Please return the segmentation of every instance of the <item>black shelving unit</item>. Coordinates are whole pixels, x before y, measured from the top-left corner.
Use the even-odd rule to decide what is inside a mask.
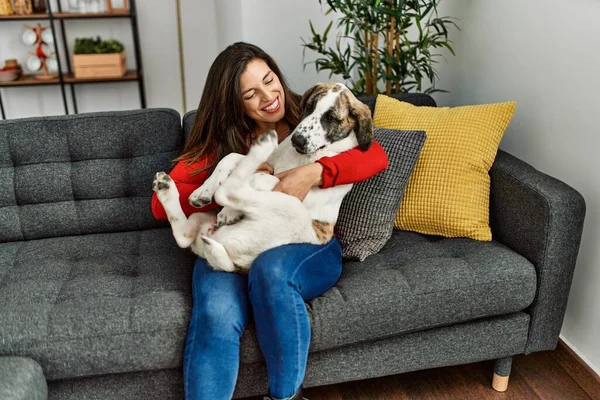
[[[78,114],[77,100],[74,86],[77,84],[108,83],[137,81],[138,85],[141,108],[146,108],[146,102],[143,71],[135,0],[129,0],[129,8],[128,12],[117,11],[98,13],[70,13],[62,11],[60,1],[57,2],[58,6],[57,12],[53,12],[49,0],[47,4],[48,12],[43,14],[0,16],[0,22],[7,21],[17,21],[48,20],[52,31],[56,59],[58,64],[58,77],[50,80],[35,80],[35,75],[25,74],[18,80],[9,82],[0,82],[0,89],[30,86],[53,85],[60,85],[65,114],[70,114],[65,88],[69,85],[73,107],[73,113]],[[75,78],[72,72],[69,49],[66,33],[65,21],[77,19],[105,19],[114,18],[129,19],[131,23],[136,64],[137,70],[128,70],[123,77],[111,78]],[[59,24],[62,36],[66,62],[66,72],[62,69],[61,56],[56,36],[55,23]],[[0,112],[2,119],[6,119],[5,111],[2,98],[2,90],[0,90]]]

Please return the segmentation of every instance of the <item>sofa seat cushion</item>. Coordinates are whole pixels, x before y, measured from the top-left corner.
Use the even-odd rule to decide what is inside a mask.
[[[533,265],[523,257],[497,242],[484,242],[463,238],[444,239],[405,231],[395,231],[381,252],[371,256],[362,262],[345,262],[341,278],[332,289],[307,303],[312,326],[311,353],[356,343],[386,338],[410,332],[468,321],[486,317],[508,314],[526,309],[533,301],[536,289],[536,274]],[[261,360],[253,329],[247,329],[242,340],[242,363],[252,363]]]
[[[48,389],[46,380],[41,367],[38,363],[31,359],[23,357],[0,357],[0,399],[5,400],[47,400],[48,396]]]
[[[396,231],[381,252],[368,258],[363,262],[349,262],[344,265],[342,276],[334,288],[311,302],[313,329],[314,350],[326,349],[355,342],[377,339],[398,334],[524,310],[532,303],[536,290],[536,274],[534,266],[525,258],[497,242],[484,242],[463,238],[446,239],[404,231]]]
[[[180,366],[189,315],[191,311],[191,275],[195,257],[191,252],[177,248],[169,228],[150,230],[62,237],[0,244],[0,355],[14,355],[31,357],[42,365],[47,379],[54,379]]]

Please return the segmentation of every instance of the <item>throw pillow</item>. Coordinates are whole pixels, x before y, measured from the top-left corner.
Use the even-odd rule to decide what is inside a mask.
[[[427,139],[409,183],[395,222],[395,228],[448,237],[464,237],[485,241],[491,240],[491,230],[489,224],[489,200],[490,182],[489,171],[496,156],[499,144],[514,114],[516,102],[509,102],[448,108],[418,107],[379,94],[375,105],[374,120],[375,125],[393,129],[407,129],[424,130],[427,134]]]
[[[344,258],[363,261],[367,257],[380,251],[389,239],[393,231],[395,216],[409,179],[425,141],[425,133],[421,131],[408,131],[387,129],[375,127],[374,132],[375,140],[379,142],[386,152],[389,162],[388,168],[370,179],[357,183],[345,197],[342,203],[338,220],[335,227],[336,235],[342,246]]]

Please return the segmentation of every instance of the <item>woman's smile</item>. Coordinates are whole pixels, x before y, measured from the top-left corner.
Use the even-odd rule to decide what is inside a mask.
[[[277,96],[270,104],[262,109],[262,110],[268,113],[275,113],[279,110],[280,106],[279,96]]]

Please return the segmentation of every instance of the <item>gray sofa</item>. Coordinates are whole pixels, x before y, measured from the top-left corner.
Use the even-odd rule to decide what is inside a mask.
[[[151,183],[155,171],[170,170],[195,114],[181,115],[170,109],[141,110],[0,121],[0,370],[23,358],[31,360],[25,371],[33,371],[38,364],[44,373],[22,378],[29,388],[47,389],[50,399],[183,399],[181,366],[187,324],[191,309],[191,278],[194,255],[177,247],[167,224],[153,219],[150,209]],[[552,349],[557,345],[579,247],[586,205],[578,191],[500,150],[490,174],[492,179],[490,211],[494,240],[490,242],[436,237],[396,230],[382,251],[361,262],[346,261],[341,279],[335,287],[308,304],[314,333],[304,386],[309,387],[484,360],[496,360],[496,375],[508,376],[511,356]],[[240,373],[235,398],[267,393],[266,373],[252,325],[242,336]],[[419,105],[436,106],[434,101],[426,95],[401,95],[400,99]],[[8,388],[18,386],[13,376],[0,376]],[[12,390],[13,398],[21,398],[18,390]],[[372,107],[373,98],[361,99]]]

